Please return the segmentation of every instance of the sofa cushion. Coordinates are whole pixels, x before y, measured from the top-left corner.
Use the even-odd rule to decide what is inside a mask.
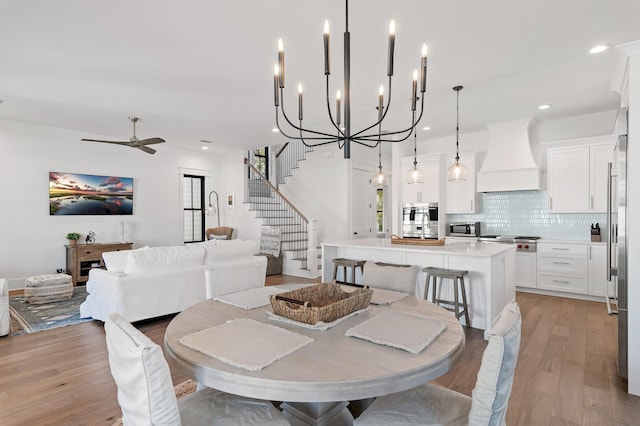
[[[218,259],[225,258],[243,256],[253,255],[256,249],[256,240],[244,240],[236,239],[234,240],[216,240],[216,245],[208,243],[204,245],[206,252],[206,264],[214,264]]]
[[[144,250],[133,250],[129,251],[124,272],[126,274],[163,270],[193,266],[202,265],[204,262],[205,249],[199,245],[197,246],[182,246],[160,247],[154,247]]]
[[[104,264],[107,270],[111,272],[124,273],[128,257],[128,255],[131,250],[122,250],[118,251],[104,252],[102,255]],[[144,250],[149,249],[149,246],[144,246],[135,250]]]

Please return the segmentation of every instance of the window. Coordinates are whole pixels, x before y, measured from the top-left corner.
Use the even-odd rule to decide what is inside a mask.
[[[205,226],[204,197],[204,176],[184,175],[183,180],[183,195],[184,239],[185,243],[204,241]]]
[[[269,156],[269,148],[267,147],[256,148],[252,153],[253,155],[253,164],[260,172],[266,179],[269,179],[269,164],[268,160]]]
[[[376,205],[376,215],[377,229],[377,233],[384,233],[384,216],[383,212],[384,202],[384,192],[383,188],[376,188],[376,196],[377,200]]]

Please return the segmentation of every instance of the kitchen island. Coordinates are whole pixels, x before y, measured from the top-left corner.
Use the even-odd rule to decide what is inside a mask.
[[[389,239],[368,238],[326,243],[322,243],[322,282],[331,282],[333,278],[333,258],[341,258],[398,264],[415,265],[420,268],[431,267],[465,270],[469,272],[465,278],[471,323],[472,327],[485,330],[485,338],[494,321],[505,305],[515,298],[515,246],[507,244],[492,244],[476,242],[456,242],[439,246],[406,245],[392,244]],[[425,273],[419,272],[415,289],[416,296],[424,297]],[[444,285],[439,298],[453,300],[452,285]],[[356,282],[361,283],[362,276],[357,271]],[[343,280],[340,269],[337,279]]]

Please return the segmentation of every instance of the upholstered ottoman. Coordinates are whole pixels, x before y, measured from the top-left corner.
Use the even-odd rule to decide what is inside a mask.
[[[45,274],[43,275],[33,276],[26,279],[25,284],[24,294],[28,303],[36,304],[40,304],[65,300],[71,298],[73,291],[73,286],[71,276],[66,274]]]

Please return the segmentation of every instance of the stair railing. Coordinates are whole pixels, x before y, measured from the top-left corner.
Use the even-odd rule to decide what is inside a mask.
[[[287,250],[306,254],[306,263],[305,267],[315,272],[318,266],[317,233],[317,220],[310,220],[281,193],[246,157],[243,162],[247,167],[249,172],[245,184],[245,203],[255,202],[250,200],[250,196],[261,196],[265,198],[260,207],[262,218],[268,225],[277,226],[281,231],[282,241],[287,244]],[[293,239],[287,239],[287,234],[293,235]],[[257,183],[262,190],[256,190]],[[300,239],[299,236],[306,236]],[[289,218],[293,221],[288,222]]]
[[[311,147],[308,147],[298,141],[296,142],[286,142],[275,155],[276,179],[276,185],[278,186],[285,183],[285,178],[291,175],[291,170],[298,167],[298,162],[306,158],[306,153],[314,151]]]

